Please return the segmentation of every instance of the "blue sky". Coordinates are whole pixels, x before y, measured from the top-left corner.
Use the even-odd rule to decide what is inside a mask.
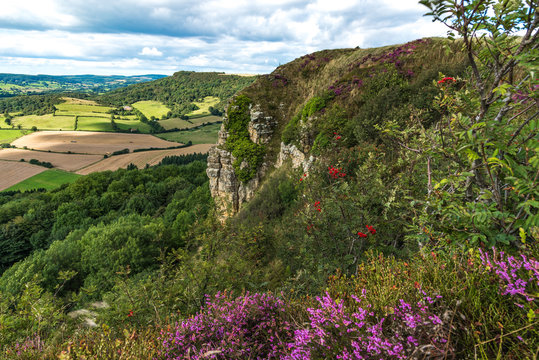
[[[210,0],[202,1],[180,0],[4,0],[0,9],[0,72],[35,74],[77,74],[130,75],[151,73],[168,75],[180,70],[211,71],[223,71],[229,73],[270,73],[276,66],[317,50],[358,46],[364,48],[400,43],[428,36],[443,36],[446,32],[443,26],[422,16],[427,10],[414,0]]]

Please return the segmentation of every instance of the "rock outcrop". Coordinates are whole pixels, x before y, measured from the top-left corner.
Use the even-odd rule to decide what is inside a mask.
[[[217,146],[210,149],[208,159],[207,174],[209,178],[210,190],[217,207],[221,214],[221,218],[224,219],[238,212],[242,204],[250,200],[253,196],[269,166],[266,162],[259,168],[255,176],[247,182],[243,182],[238,179],[235,173],[233,164],[236,160],[230,151],[226,150],[226,142],[228,135],[226,128],[227,118],[225,114],[219,134]],[[259,105],[250,106],[250,121],[248,125],[249,136],[252,142],[263,145],[270,141],[277,123],[271,116],[266,116],[261,110]]]

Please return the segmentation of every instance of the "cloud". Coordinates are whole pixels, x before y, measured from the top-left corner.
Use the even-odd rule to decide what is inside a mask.
[[[140,53],[139,54],[139,55],[148,56],[158,56],[158,57],[163,55],[164,54],[155,47],[149,48],[151,47],[144,47]]]
[[[0,14],[0,57],[25,59],[20,66],[0,62],[0,72],[13,72],[17,69],[26,73],[45,72],[29,59],[42,59],[49,70],[62,64],[75,73],[87,73],[87,69],[104,73],[111,71],[153,71],[169,74],[176,70],[214,70],[232,72],[269,73],[278,65],[310,52],[331,48],[356,47],[370,47],[400,43],[426,36],[437,36],[445,34],[444,28],[421,16],[426,10],[414,0],[218,0],[116,0],[110,3],[99,0],[20,0],[3,5]],[[108,63],[128,65],[115,67],[105,66]]]

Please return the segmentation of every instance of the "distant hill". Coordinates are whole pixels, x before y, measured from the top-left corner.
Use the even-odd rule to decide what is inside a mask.
[[[148,75],[126,76],[76,75],[57,76],[51,75],[36,75],[12,74],[2,73],[0,76],[0,97],[10,97],[20,95],[41,94],[55,92],[62,92],[71,91],[87,93],[101,93],[123,87],[133,84],[155,80],[166,76],[153,74]]]
[[[149,82],[131,85],[127,87],[119,89],[94,97],[97,102],[111,106],[120,106],[144,100],[153,100],[161,102],[171,109],[170,117],[178,117],[194,110],[192,103],[209,96],[218,97],[221,102],[215,105],[217,112],[223,111],[225,102],[239,91],[250,85],[256,80],[256,76],[227,75],[223,73],[211,72],[200,72],[180,71],[171,76]]]

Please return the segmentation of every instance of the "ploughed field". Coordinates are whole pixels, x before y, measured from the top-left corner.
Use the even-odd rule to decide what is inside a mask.
[[[7,161],[11,161],[20,162],[22,158],[26,163],[32,159],[35,159],[42,162],[50,162],[55,168],[67,171],[76,171],[91,164],[95,163],[103,159],[103,156],[99,155],[93,155],[71,154],[36,151],[9,148],[0,150],[0,160]]]
[[[44,151],[85,154],[96,154],[103,155],[126,149],[130,150],[155,147],[156,148],[166,148],[181,145],[177,143],[164,140],[148,134],[108,133],[80,131],[48,131],[46,132],[36,132],[22,137],[12,142],[17,148],[25,148]]]
[[[76,175],[85,175],[95,172],[125,168],[131,163],[140,168],[158,164],[165,156],[175,156],[196,153],[206,153],[213,144],[198,144],[186,147],[173,149],[172,147],[181,146],[181,143],[169,141],[147,134],[113,133],[78,131],[39,131],[20,137],[10,143],[17,148],[10,148],[0,149],[0,190],[29,190],[40,187],[53,188],[55,183],[59,186],[66,182],[76,181]],[[52,164],[53,170],[48,170],[44,165]],[[130,151],[124,154],[113,154],[118,151]],[[20,183],[25,186],[13,186]],[[139,149],[144,149],[136,152],[132,152]],[[160,150],[147,150],[153,148]]]
[[[99,162],[88,166],[77,171],[77,174],[86,175],[95,172],[111,170],[113,171],[122,168],[127,168],[128,164],[133,164],[142,169],[147,164],[151,166],[159,163],[164,157],[171,156],[176,156],[197,153],[206,153],[214,145],[210,144],[199,144],[188,147],[177,149],[147,151],[125,154],[110,157]]]
[[[27,163],[21,162],[0,161],[0,172],[3,176],[0,176],[0,191],[8,188],[22,181],[40,173],[48,169],[42,166],[32,165]]]

